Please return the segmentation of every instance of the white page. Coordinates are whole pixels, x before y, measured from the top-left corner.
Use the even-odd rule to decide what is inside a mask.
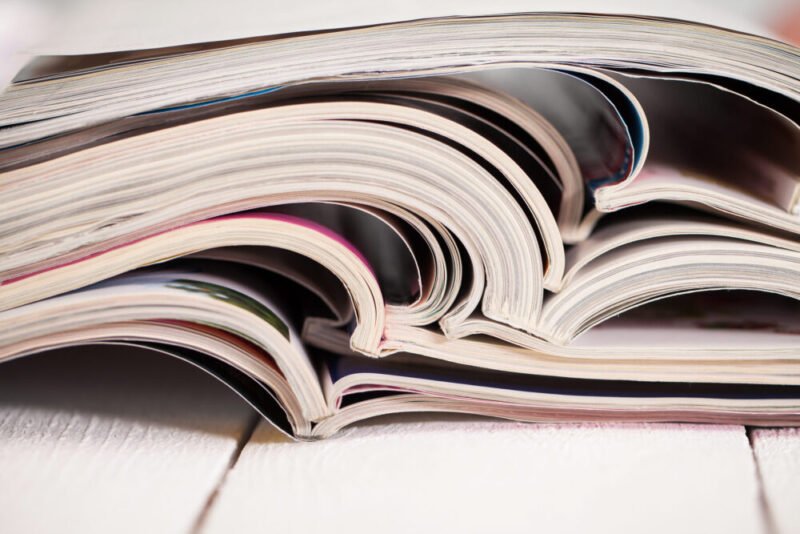
[[[256,36],[331,29],[443,16],[469,16],[521,12],[573,12],[646,15],[691,20],[761,35],[769,35],[762,17],[779,12],[790,0],[717,0],[701,2],[694,0],[662,0],[646,2],[639,0],[610,0],[600,3],[595,0],[469,0],[406,0],[398,1],[348,0],[344,2],[333,2],[321,0],[290,2],[272,0],[228,0],[224,2],[213,0],[122,0],[111,2],[103,0],[75,0],[67,5],[59,4],[56,15],[57,27],[39,44],[28,47],[26,51],[40,55],[85,54],[162,47]]]

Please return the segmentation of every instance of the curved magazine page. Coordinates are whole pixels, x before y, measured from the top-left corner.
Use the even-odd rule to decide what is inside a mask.
[[[280,248],[301,254],[323,265],[349,289],[354,309],[361,322],[353,332],[353,346],[358,350],[376,354],[386,319],[380,288],[369,265],[357,250],[339,236],[310,221],[281,214],[253,213],[212,219],[157,234],[129,244],[119,246],[54,269],[49,269],[3,283],[0,287],[3,309],[9,309],[86,286],[146,265],[218,247],[241,245],[256,245]]]
[[[353,303],[347,288],[337,276],[322,265],[301,254],[283,249],[271,247],[244,245],[214,248],[192,254],[186,258],[190,260],[197,259],[206,261],[211,260],[239,264],[257,268],[265,272],[274,273],[294,282],[318,298],[326,309],[324,315],[331,314],[334,325],[341,326],[350,324],[354,317]]]
[[[337,108],[324,104],[309,104],[260,110],[188,124],[119,141],[4,174],[9,202],[14,193],[25,196],[25,203],[3,214],[3,228],[10,230],[4,246],[25,248],[25,252],[4,255],[1,264],[11,270],[37,258],[41,261],[82,248],[82,255],[151,234],[162,229],[215,215],[294,200],[311,201],[345,200],[365,204],[391,202],[413,209],[426,218],[443,223],[463,245],[472,264],[474,291],[451,314],[461,320],[480,304],[485,315],[528,330],[534,326],[542,300],[542,262],[536,235],[522,210],[488,171],[456,150],[438,141],[384,124],[327,119],[303,121],[303,114]],[[94,232],[84,232],[82,238],[59,242],[44,236],[56,226],[64,227],[70,219],[85,226],[85,213],[115,212],[116,225],[103,224]],[[35,195],[27,180],[34,175],[43,177],[47,168],[52,187]],[[68,205],[51,203],[62,191],[76,201]],[[505,289],[511,280],[525,281],[510,293]],[[166,205],[154,202],[157,198],[183,200]],[[109,182],[109,165],[121,175]],[[336,147],[309,159],[322,146]],[[406,153],[414,153],[419,159],[408,163]],[[161,158],[163,165],[151,166],[152,158]],[[127,197],[129,193],[138,197],[134,203]],[[110,197],[101,201],[104,189]],[[232,154],[249,154],[235,159]]]
[[[746,289],[780,294],[793,298],[800,298],[800,289],[796,284],[800,271],[800,255],[795,251],[736,239],[686,236],[641,241],[609,252],[580,269],[561,292],[551,296],[546,303],[541,325],[541,335],[558,344],[566,344],[582,332],[611,317],[639,305],[671,295],[703,290]]]
[[[402,106],[427,112],[369,116],[364,108],[354,119],[389,122],[420,132],[451,144],[484,166],[503,184],[527,212],[529,220],[543,234],[540,239],[546,251],[546,284],[552,284],[563,271],[563,255],[556,226],[548,217],[550,211],[563,227],[570,228],[578,224],[584,194],[582,182],[569,146],[556,130],[532,108],[500,91],[492,90],[456,78],[434,77],[365,83],[347,82],[309,84],[249,95],[245,98],[196,104],[139,115],[5,150],[0,161],[0,170],[12,170],[133,135],[226,114],[272,106],[299,103],[331,101],[357,102],[366,100]],[[493,144],[509,155],[515,162],[488,152]],[[540,191],[547,208],[531,186],[529,180]],[[428,112],[438,115],[442,120],[432,122]],[[453,130],[453,123],[460,125]]]
[[[0,314],[0,347],[5,358],[30,351],[30,343],[45,336],[110,323],[167,320],[210,326],[243,338],[266,352],[274,359],[300,403],[304,417],[312,421],[325,415],[325,409],[314,366],[300,341],[298,334],[271,302],[276,295],[246,271],[229,267],[224,275],[209,275],[198,269],[164,270],[131,274],[107,281],[86,289],[8,310]]]
[[[322,438],[329,437],[347,426],[384,415],[404,413],[424,413],[434,417],[438,414],[456,413],[536,423],[639,422],[655,423],[672,422],[682,422],[722,424],[746,424],[752,426],[797,426],[796,405],[788,403],[784,406],[771,408],[769,413],[754,409],[740,409],[734,408],[709,410],[699,407],[694,408],[688,407],[639,410],[627,408],[616,409],[606,406],[598,408],[591,406],[560,405],[551,401],[541,402],[537,405],[504,403],[462,397],[456,398],[444,398],[438,395],[419,392],[409,393],[394,391],[389,395],[379,395],[344,407],[333,416],[320,422],[314,429],[314,436]]]
[[[644,191],[659,188],[661,197],[675,201],[688,196],[687,185],[696,191],[694,198],[713,209],[743,218],[753,217],[727,198],[742,192],[760,203],[774,206],[771,219],[766,217],[755,218],[756,222],[782,226],[772,221],[787,212],[793,216],[797,215],[797,202],[800,195],[800,158],[797,154],[800,147],[800,128],[797,123],[798,117],[789,117],[739,94],[704,83],[683,80],[636,78],[621,79],[641,100],[652,131],[653,143],[648,165],[656,169],[645,173]],[[610,186],[598,192],[598,208],[605,209],[633,204],[638,193],[638,179],[627,183]],[[674,193],[669,187],[675,181]],[[679,174],[685,179],[675,179]]]
[[[567,267],[560,291],[588,264],[617,248],[639,241],[678,236],[715,236],[754,242],[794,251],[800,253],[800,242],[788,234],[777,232],[770,232],[743,224],[687,209],[680,211],[671,206],[664,205],[659,208],[652,206],[640,209],[630,208],[609,216],[604,221],[603,226],[597,229],[585,240],[572,247],[567,253]]]
[[[513,374],[444,363],[411,355],[398,355],[397,359],[366,362],[358,357],[330,356],[326,359],[327,379],[326,396],[334,414],[315,428],[315,434],[325,435],[363,418],[410,410],[409,402],[415,403],[418,409],[428,411],[454,411],[532,421],[565,420],[574,421],[611,420],[634,421],[663,421],[682,420],[719,423],[745,420],[752,424],[791,425],[798,423],[796,411],[800,401],[800,389],[796,386],[776,386],[650,382],[575,379]]]
[[[158,343],[142,343],[133,345],[175,357],[193,365],[209,374],[227,386],[244,400],[269,423],[285,435],[294,438],[301,438],[307,435],[298,432],[286,415],[285,409],[270,390],[261,382],[255,379],[231,366],[222,364],[214,358],[199,352]],[[120,342],[113,342],[108,345],[119,346]]]
[[[395,350],[418,353],[462,364],[520,373],[589,378],[619,378],[639,380],[685,380],[689,382],[791,383],[798,368],[797,349],[800,345],[798,315],[800,304],[797,299],[760,291],[704,291],[670,296],[628,311],[587,331],[569,345],[561,346],[476,317],[465,325],[464,335],[476,337],[456,340],[445,340],[441,335],[426,329],[392,329]],[[338,334],[328,332],[307,340],[333,352],[346,351],[346,338],[340,339]]]
[[[506,183],[510,194],[526,212],[531,225],[540,231],[541,241],[546,254],[543,259],[546,263],[545,284],[554,285],[563,272],[563,249],[557,227],[549,207],[536,186],[535,176],[530,176],[506,153],[477,131],[473,131],[455,121],[428,111],[416,111],[405,104],[403,100],[395,98],[392,104],[366,104],[346,94],[327,103],[297,104],[290,100],[285,104],[293,104],[286,110],[299,120],[320,120],[365,121],[388,123],[419,132],[428,132],[440,140],[463,148],[467,155],[474,152],[476,161],[487,163],[486,174],[492,174],[500,184]],[[124,145],[111,145],[103,150],[124,149]],[[339,91],[358,89],[351,84],[342,87]],[[161,137],[169,137],[170,132],[158,132]],[[380,86],[372,86],[372,93],[376,93]],[[25,173],[24,168],[14,174]],[[412,88],[418,84],[405,84]],[[48,162],[41,165],[56,164]],[[177,130],[173,135],[181,133]]]
[[[301,410],[293,393],[279,373],[264,372],[269,366],[264,355],[256,355],[248,360],[233,361],[225,358],[230,353],[222,342],[208,345],[202,342],[194,345],[190,336],[182,339],[180,335],[170,336],[168,330],[171,325],[164,323],[128,323],[124,324],[110,324],[87,330],[63,332],[47,338],[31,340],[27,351],[14,354],[13,358],[34,356],[69,347],[91,347],[95,346],[136,347],[178,358],[201,368],[228,386],[248,402],[263,416],[283,432],[295,436],[308,436],[311,432],[311,425],[303,418]]]
[[[495,66],[463,75],[467,79],[476,80],[490,88],[509,93],[546,117],[564,137],[579,168],[580,192],[581,199],[574,204],[582,208],[565,219],[559,219],[563,240],[567,243],[578,242],[586,238],[599,217],[594,208],[594,191],[610,184],[628,183],[638,174],[647,158],[649,146],[649,133],[646,116],[634,95],[620,82],[598,70],[584,69],[572,66],[557,70],[530,68],[514,65],[506,67]]]
[[[245,218],[262,215],[268,218],[274,213],[290,214],[302,221],[314,221],[331,231],[338,241],[344,232],[355,253],[340,251],[334,255],[361,255],[376,279],[384,302],[386,320],[404,324],[431,324],[440,319],[449,309],[457,297],[462,280],[459,249],[452,238],[442,226],[429,225],[410,212],[386,203],[379,210],[354,204],[311,204],[302,203],[271,207],[269,212],[251,212],[237,216]],[[210,249],[196,253],[192,257],[237,262],[278,273],[295,281],[317,295],[335,315],[335,323],[341,326],[350,324],[354,319],[351,297],[355,300],[360,322],[379,332],[384,319],[371,320],[384,314],[383,309],[368,313],[364,295],[375,294],[371,300],[377,303],[381,300],[373,288],[359,288],[362,284],[333,262],[319,263],[313,259],[319,256],[329,240],[323,233],[308,242],[312,252],[307,256],[276,247],[263,248],[270,241],[260,241],[261,246],[241,246]],[[288,246],[297,249],[294,243]]]
[[[48,82],[12,86],[0,99],[6,110],[1,125],[18,125],[0,132],[0,145],[11,146],[83,126],[165,107],[247,94],[254,91],[306,81],[347,77],[368,78],[394,77],[411,74],[448,74],[495,63],[528,62],[532,65],[646,69],[656,72],[698,73],[729,78],[755,84],[797,100],[798,92],[792,87],[798,73],[792,58],[797,56],[796,47],[756,37],[741,38],[739,34],[721,29],[672,21],[607,16],[528,14],[470,19],[438,19],[272,40],[162,59],[60,80],[58,91],[50,91],[45,104],[38,93],[47,88]],[[182,82],[180,91],[167,91],[175,64],[194,74]],[[27,122],[25,111],[34,100],[39,104],[36,123]],[[262,58],[243,70],[238,59],[245,57]],[[651,46],[654,41],[669,49],[668,60]],[[570,28],[570,40],[563,39],[564,28]],[[452,65],[453,53],[459,56],[459,65]],[[102,84],[102,93],[91,89]],[[303,60],[307,57],[316,57],[313,63]],[[700,54],[696,44],[704,43]]]
[[[477,319],[465,325],[472,337],[459,339],[448,338],[433,330],[417,327],[395,327],[385,349],[393,353],[406,352],[454,363],[515,373],[603,380],[616,380],[736,383],[798,384],[797,373],[800,364],[796,358],[798,339],[794,332],[747,331],[746,324],[738,340],[745,342],[739,347],[733,347],[724,330],[716,332],[713,343],[722,347],[704,348],[708,332],[690,325],[679,329],[632,329],[623,322],[620,328],[610,330],[607,336],[593,337],[597,333],[602,333],[602,326],[589,332],[594,341],[566,346],[559,346],[495,323]],[[334,352],[349,353],[346,335],[329,328],[304,337],[310,345]],[[691,346],[672,346],[659,342],[664,339],[673,340],[677,337]],[[647,345],[649,339],[659,344],[653,346]]]

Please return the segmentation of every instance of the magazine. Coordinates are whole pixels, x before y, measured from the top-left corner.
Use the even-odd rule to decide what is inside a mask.
[[[260,35],[232,26],[207,37],[231,40],[202,43],[178,34],[153,36],[152,45],[129,50],[125,39],[56,43],[26,66],[0,97],[0,360],[83,344],[134,344],[196,364],[227,384],[284,432],[300,439],[325,437],[359,420],[395,412],[460,412],[530,421],[635,420],[794,425],[800,418],[800,49],[733,22],[729,30],[700,15],[693,22],[663,11],[488,13],[466,6],[441,13],[429,6],[382,16],[369,6],[349,23],[336,22],[273,20]]]

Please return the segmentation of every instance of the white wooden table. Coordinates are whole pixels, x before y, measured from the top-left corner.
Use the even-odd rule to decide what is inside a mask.
[[[390,418],[349,429],[337,438],[315,443],[292,443],[262,423],[245,403],[216,381],[184,363],[149,354],[121,355],[117,349],[101,348],[78,353],[41,356],[0,366],[0,532],[314,532],[503,532],[800,533],[800,433],[796,430],[752,430],[738,426],[658,425],[532,425],[464,418]]]

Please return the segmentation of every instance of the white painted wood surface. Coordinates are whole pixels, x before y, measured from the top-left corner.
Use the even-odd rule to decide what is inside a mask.
[[[758,487],[751,451],[743,428],[669,425],[541,426],[481,420],[422,421],[405,419],[367,425],[347,430],[338,438],[312,443],[291,443],[266,426],[259,427],[228,476],[204,526],[207,533],[272,531],[279,532],[542,532],[751,533],[762,532],[763,522],[758,501]]]
[[[184,532],[190,530],[226,471],[252,413],[238,398],[212,378],[182,362],[142,352],[122,354],[121,346],[96,350],[81,349],[82,354],[56,354],[32,357],[0,366],[0,531],[17,533],[58,532],[103,533]]]
[[[753,430],[751,450],[744,428],[685,425],[532,425],[464,418],[427,420],[423,417],[386,418],[346,430],[341,436],[322,442],[293,444],[262,423],[236,459],[254,413],[226,388],[188,365],[153,355],[120,356],[118,349],[98,349],[93,355],[45,356],[0,366],[0,532],[220,532],[243,531],[303,532],[315,530],[361,532],[451,531],[466,532],[668,532],[789,534],[800,531],[800,432],[796,430]],[[765,508],[775,528],[770,530]]]
[[[754,453],[757,460],[764,491],[767,513],[777,534],[789,534],[800,533],[800,427],[790,429],[760,429],[752,431],[752,440]]]

